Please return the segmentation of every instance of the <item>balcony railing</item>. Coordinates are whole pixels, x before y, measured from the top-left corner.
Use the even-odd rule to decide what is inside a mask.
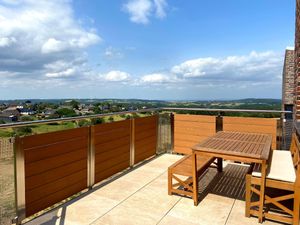
[[[15,169],[15,187],[16,217],[15,222],[19,223],[26,218],[46,209],[84,190],[92,189],[94,184],[101,182],[116,174],[134,167],[145,160],[165,152],[173,152],[183,154],[189,153],[191,146],[221,130],[230,131],[239,131],[269,133],[273,135],[272,148],[281,148],[285,140],[282,129],[284,121],[284,114],[292,113],[288,111],[213,109],[183,108],[158,108],[133,111],[86,116],[7,124],[1,124],[0,128],[11,128],[57,122],[63,122],[126,114],[132,114],[150,112],[152,115],[146,117],[132,118],[123,121],[101,124],[42,134],[37,134],[21,137],[15,137],[11,139],[14,147]],[[222,116],[227,112],[270,113],[278,113],[283,115],[278,118],[262,118],[234,117]],[[197,115],[173,114],[175,110],[186,111],[205,111],[218,112],[218,115]],[[2,197],[5,190],[1,190]]]

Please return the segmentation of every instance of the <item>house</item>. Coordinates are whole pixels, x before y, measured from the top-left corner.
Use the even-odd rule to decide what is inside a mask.
[[[17,117],[17,118],[21,115],[19,110],[15,107],[10,107],[2,111],[1,115],[6,117],[13,116]]]
[[[34,110],[26,108],[20,108],[22,109],[18,109],[21,115],[34,115],[36,112]]]
[[[1,122],[8,123],[17,122],[18,120],[18,118],[17,117],[12,115],[8,116],[1,114],[0,115],[0,124]]]

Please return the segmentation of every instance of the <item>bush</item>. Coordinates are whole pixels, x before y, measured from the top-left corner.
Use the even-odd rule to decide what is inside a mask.
[[[103,118],[95,118],[91,119],[91,124],[93,125],[100,124],[104,123],[104,122]]]
[[[83,127],[91,125],[91,122],[88,120],[80,120],[80,122],[79,120],[77,124],[78,126],[79,127]]]
[[[32,133],[32,131],[31,127],[19,127],[21,128],[16,128],[14,129],[14,133],[18,136],[24,136]]]

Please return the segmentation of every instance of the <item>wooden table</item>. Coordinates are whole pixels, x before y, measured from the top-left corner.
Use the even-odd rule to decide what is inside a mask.
[[[272,140],[272,135],[268,134],[250,133],[235,132],[231,132],[221,131],[215,135],[192,147],[193,153],[193,183],[195,186],[195,190],[198,190],[198,178],[196,175],[197,161],[196,159],[197,155],[204,155],[221,158],[222,159],[230,160],[248,163],[257,163],[261,164],[261,174],[262,174],[260,195],[264,197],[265,183],[267,162],[271,148]],[[262,222],[263,216],[263,212],[264,198],[260,196],[259,214],[259,222]],[[194,190],[193,196],[194,204],[197,205],[198,203],[198,192]]]

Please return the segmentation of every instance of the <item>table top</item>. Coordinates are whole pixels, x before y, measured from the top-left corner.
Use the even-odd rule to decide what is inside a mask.
[[[193,150],[198,152],[215,153],[221,155],[237,156],[240,157],[257,159],[262,160],[267,160],[270,152],[272,140],[272,134],[247,133],[241,132],[237,132],[221,131],[215,135],[192,147]]]

